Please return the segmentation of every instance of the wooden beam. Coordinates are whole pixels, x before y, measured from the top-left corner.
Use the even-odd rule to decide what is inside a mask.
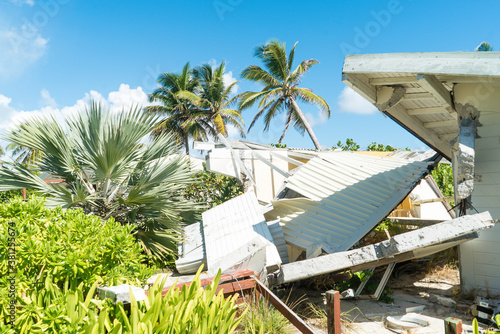
[[[450,91],[433,75],[428,75],[418,74],[417,76],[418,82],[421,87],[429,91],[441,104],[454,110],[454,104],[451,95]]]
[[[442,140],[446,141],[450,141],[454,139],[458,136],[458,129],[457,132],[444,134],[439,135],[439,138]]]
[[[408,93],[404,95],[403,99],[408,101],[417,100],[432,99],[435,97],[430,93]]]
[[[446,107],[431,107],[427,108],[409,109],[407,109],[408,116],[409,115],[420,115],[439,114],[449,114],[449,111],[444,108]],[[451,114],[449,115],[454,115],[456,119],[456,114]]]
[[[456,120],[446,120],[442,121],[438,121],[428,122],[423,123],[423,126],[426,128],[436,128],[440,127],[457,126],[458,129],[458,124]]]
[[[284,171],[268,160],[261,155],[257,152],[255,150],[251,150],[251,154],[255,157],[260,160],[274,170],[286,178],[287,178],[292,175],[288,173],[289,172]]]
[[[304,162],[291,158],[285,155],[282,155],[272,151],[270,151],[270,155],[279,159],[286,161],[295,165],[298,166],[304,165]]]
[[[417,83],[417,76],[407,76],[403,77],[397,77],[377,78],[372,78],[369,80],[369,84],[377,86],[382,85],[393,85],[398,84],[413,83]]]
[[[423,256],[433,254],[428,251],[436,252],[443,250],[458,242],[464,242],[472,237],[477,237],[477,231],[493,227],[495,223],[488,211],[479,214],[464,216],[442,223],[407,232],[393,237],[389,240],[357,249],[320,256],[316,258],[303,260],[282,265],[278,277],[278,283],[285,283],[333,272],[339,272],[349,269],[358,271],[360,267],[368,266],[367,269],[382,265],[383,260],[389,263],[399,262],[397,258],[408,253],[419,254]]]
[[[342,81],[371,103],[374,104],[376,103],[376,90],[374,86],[372,86],[366,76],[362,74],[352,74],[342,73]]]
[[[437,134],[433,131],[424,127],[422,122],[416,117],[408,115],[405,108],[400,105],[394,107],[387,110],[386,113],[389,114],[392,119],[405,128],[417,137],[421,139],[425,143],[446,157],[451,157],[451,149],[447,141],[443,141],[439,139]]]
[[[256,286],[256,290],[277,309],[281,313],[298,329],[303,333],[308,334],[314,334],[314,331],[296,314],[284,303],[265,286],[257,279],[255,280]]]

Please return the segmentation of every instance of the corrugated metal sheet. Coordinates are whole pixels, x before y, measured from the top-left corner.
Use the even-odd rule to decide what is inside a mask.
[[[280,224],[279,225],[279,220],[275,220],[273,221],[268,221],[267,224],[271,233],[273,240],[273,241],[277,248],[283,264],[287,263],[289,262],[288,251],[282,228]]]
[[[267,242],[269,247],[266,248],[266,256],[268,260],[267,266],[281,263],[280,257],[276,248],[272,243],[273,239],[266,222],[260,206],[253,192],[248,192],[206,211],[202,214],[203,220],[203,231],[205,238],[205,245],[207,257],[208,269],[213,272],[217,270],[222,260],[239,251],[256,238],[263,237]],[[225,263],[228,267],[238,263]],[[237,262],[238,259],[232,258],[229,261]]]
[[[424,175],[432,162],[402,160],[388,157],[381,158],[345,152],[326,152],[320,154],[301,167],[287,181],[286,187],[296,193],[300,194],[305,198],[281,199],[273,202],[275,209],[267,214],[265,218],[272,219],[280,217],[286,242],[304,250],[315,245],[322,245],[323,250],[328,253],[347,250],[384,218],[404,199],[415,185]]]
[[[201,264],[204,264],[206,269],[206,255],[204,242],[203,227],[200,222],[184,227],[184,235],[185,239],[179,244],[178,249],[179,259],[175,261],[178,272],[182,274],[190,274],[196,272]]]

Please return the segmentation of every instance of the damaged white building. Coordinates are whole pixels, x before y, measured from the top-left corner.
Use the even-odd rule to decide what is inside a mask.
[[[406,129],[453,163],[456,202],[458,215],[489,211],[494,219],[500,219],[500,52],[453,52],[449,53],[419,53],[397,54],[355,55],[346,56],[343,68],[343,82],[360,94],[387,116]],[[461,277],[463,288],[487,291],[492,295],[500,295],[500,228],[497,224],[494,228],[481,232],[478,239],[462,244],[459,249]]]

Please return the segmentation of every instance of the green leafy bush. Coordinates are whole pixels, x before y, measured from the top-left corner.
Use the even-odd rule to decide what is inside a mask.
[[[242,318],[236,318],[237,310],[235,305],[236,295],[225,300],[222,291],[217,294],[216,289],[220,277],[220,273],[209,286],[203,289],[199,279],[200,270],[191,285],[183,289],[171,289],[162,299],[162,291],[165,281],[158,279],[151,289],[146,300],[137,302],[132,298],[130,310],[126,311],[122,303],[115,305],[108,300],[92,299],[98,282],[95,282],[86,294],[82,283],[76,288],[68,288],[67,285],[62,289],[52,282],[52,277],[48,275],[43,286],[33,291],[23,298],[18,297],[18,319],[14,329],[0,321],[0,327],[1,333],[35,334],[42,333],[87,333],[98,334],[105,333],[142,334],[165,333],[175,334],[194,333],[198,334],[221,333],[232,333],[240,322]],[[241,316],[245,315],[245,309]]]
[[[16,232],[15,240],[16,244],[15,249],[18,293],[23,293],[39,284],[43,284],[47,276],[51,275],[53,282],[62,288],[65,282],[74,287],[83,282],[86,289],[97,281],[111,285],[127,282],[134,283],[145,279],[155,272],[155,268],[145,265],[146,257],[130,232],[133,227],[129,225],[123,226],[112,219],[103,222],[99,217],[85,215],[81,209],[49,209],[44,206],[44,199],[33,198],[26,202],[19,198],[0,204],[0,288],[0,300],[5,297],[4,288],[7,284],[8,264],[9,222]]]

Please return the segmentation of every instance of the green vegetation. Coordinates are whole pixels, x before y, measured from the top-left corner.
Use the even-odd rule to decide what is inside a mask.
[[[150,96],[150,101],[161,104],[144,108],[150,113],[162,116],[162,121],[152,133],[156,137],[168,133],[172,135],[177,143],[183,143],[189,154],[189,139],[200,140],[206,140],[211,137],[216,138],[218,134],[228,135],[227,126],[232,125],[244,136],[243,119],[239,111],[229,108],[232,104],[236,103],[236,97],[231,97],[231,91],[237,82],[226,85],[223,79],[225,72],[225,63],[215,68],[208,64],[192,69],[187,62],[180,74],[165,72],[158,77],[158,82],[161,87],[155,90]]]
[[[343,144],[342,141],[338,141],[337,144],[332,147],[334,149],[338,148],[344,151],[359,151],[360,149],[360,145],[355,142],[352,138],[347,138]],[[391,145],[386,145],[374,142],[372,142],[367,146],[366,151],[385,151],[390,152],[395,151],[400,149],[392,147]],[[405,150],[409,151],[408,147]]]
[[[16,198],[7,203],[0,203],[0,269],[3,276],[0,280],[2,287],[7,286],[9,226],[16,231],[16,264],[18,284],[18,295],[41,285],[49,276],[54,284],[61,288],[66,284],[75,287],[83,283],[86,289],[95,282],[110,284],[137,283],[147,278],[155,272],[155,268],[142,264],[148,259],[141,253],[141,249],[130,233],[134,226],[122,225],[113,219],[102,221],[97,216],[87,216],[82,209],[63,210],[59,207],[52,209],[44,207],[44,198],[32,198],[26,203],[20,198]],[[7,289],[2,288],[0,294],[4,306]]]
[[[432,176],[439,188],[445,197],[454,196],[453,177],[453,172],[451,164],[439,163],[437,167],[430,172]]]
[[[475,51],[490,51],[494,51],[494,49],[490,44],[489,42],[484,41],[477,47]]]
[[[358,151],[360,147],[361,146],[356,143],[355,143],[353,139],[349,138],[347,138],[345,142],[345,144],[340,141],[338,141],[337,146],[333,146],[332,148],[338,148],[344,151]]]
[[[241,328],[242,326],[240,333],[251,334],[264,334],[268,333],[285,334],[293,333],[293,328],[288,320],[277,310],[264,299],[263,298],[258,301],[250,304],[246,315],[242,317]]]
[[[249,132],[255,123],[264,113],[264,131],[268,131],[273,118],[283,111],[286,111],[286,123],[283,133],[277,143],[282,141],[291,123],[299,133],[303,134],[307,131],[316,148],[320,150],[320,145],[307,119],[297,103],[299,101],[315,104],[326,117],[330,117],[330,108],[324,99],[313,93],[311,89],[298,87],[302,77],[312,66],[319,63],[316,59],[303,60],[294,70],[293,65],[296,42],[287,56],[285,43],[275,40],[257,47],[253,55],[264,63],[265,69],[255,65],[250,65],[242,71],[241,76],[245,79],[262,85],[263,89],[259,92],[248,91],[240,95],[239,109],[243,110],[251,107],[260,100],[258,106],[259,110],[249,127]]]
[[[236,328],[241,320],[236,318],[235,296],[225,300],[222,291],[216,294],[216,289],[220,276],[220,272],[208,287],[202,289],[199,276],[201,269],[190,286],[181,290],[177,288],[169,290],[163,298],[162,291],[165,281],[158,279],[150,289],[146,300],[137,302],[133,296],[128,312],[121,303],[115,305],[108,300],[93,299],[97,285],[96,281],[89,289],[85,289],[83,283],[76,287],[61,287],[53,283],[51,276],[47,276],[44,283],[29,291],[22,297],[18,292],[17,303],[17,320],[14,327],[6,323],[9,318],[5,312],[7,303],[2,303],[2,311],[0,315],[0,329],[2,333],[10,334],[47,333],[114,333],[140,334],[167,333],[207,333],[230,333]],[[241,314],[245,315],[246,309]]]
[[[30,119],[5,135],[4,138],[18,145],[32,148],[43,153],[43,158],[35,161],[31,169],[20,163],[0,166],[0,192],[27,188],[47,197],[47,205],[65,208],[82,208],[85,214],[94,215],[104,220],[112,217],[118,222],[133,226],[132,232],[150,255],[161,257],[175,250],[182,216],[192,212],[197,206],[183,198],[179,191],[195,181],[188,160],[181,156],[173,155],[179,150],[171,136],[164,134],[157,136],[154,142],[146,140],[151,132],[158,124],[158,117],[135,108],[115,114],[94,103],[84,111],[66,119],[64,126],[52,117]],[[43,174],[66,181],[62,184],[46,184],[42,178]]]
[[[205,170],[195,175],[200,182],[189,185],[185,190],[184,196],[188,199],[206,205],[207,209],[223,203],[243,193],[243,186],[239,183],[237,179],[230,177],[207,171]]]

